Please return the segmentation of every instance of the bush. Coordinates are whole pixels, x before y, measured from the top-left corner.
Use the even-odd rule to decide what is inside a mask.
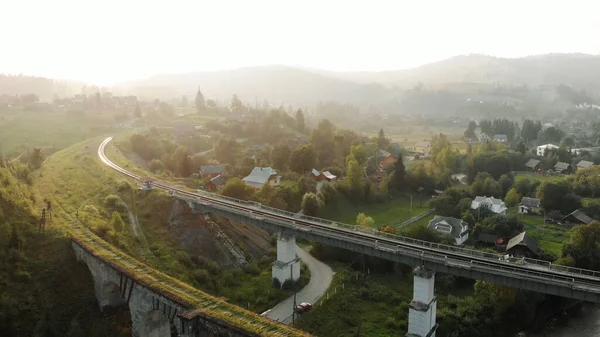
[[[117,190],[122,193],[123,192],[130,191],[133,189],[131,185],[128,181],[122,180],[117,185]]]
[[[154,159],[150,162],[149,167],[149,169],[154,173],[159,173],[163,171],[164,171],[164,165],[162,161],[158,159]]]
[[[281,283],[278,278],[273,278],[273,286],[278,289],[282,288],[281,287]]]
[[[251,275],[256,276],[260,274],[260,270],[256,264],[247,264],[242,267],[243,271]]]
[[[104,204],[108,209],[113,210],[123,211],[125,208],[125,206],[123,202],[119,196],[112,194],[107,196],[104,200]]]
[[[199,283],[203,285],[207,284],[208,283],[211,281],[210,275],[208,271],[204,269],[196,269],[193,274],[194,279]]]

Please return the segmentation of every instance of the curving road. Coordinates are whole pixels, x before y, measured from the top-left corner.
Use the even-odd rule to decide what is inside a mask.
[[[311,277],[309,283],[300,291],[296,295],[296,303],[309,302],[314,303],[323,296],[329,287],[333,279],[334,273],[331,267],[320,261],[315,258],[306,251],[296,245],[296,254],[307,265],[311,272]],[[268,311],[265,316],[271,319],[287,324],[292,323],[293,306],[294,302],[294,296],[292,295]]]

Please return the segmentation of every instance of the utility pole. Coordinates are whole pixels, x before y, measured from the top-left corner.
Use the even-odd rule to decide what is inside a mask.
[[[295,323],[295,318],[296,302],[296,298],[297,292],[295,292],[294,295],[293,307],[292,314],[292,327]]]
[[[412,214],[412,209],[413,201],[413,197],[411,193],[410,196],[410,210],[409,212],[411,216]]]

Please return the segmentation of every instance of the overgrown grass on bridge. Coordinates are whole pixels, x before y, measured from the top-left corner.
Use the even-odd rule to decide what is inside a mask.
[[[107,203],[107,196],[113,196],[128,204],[131,193],[123,176],[101,163],[97,156],[97,149],[102,139],[95,139],[80,143],[56,153],[48,158],[36,176],[34,183],[39,193],[37,197],[38,207],[42,207],[41,199],[49,198],[53,205],[53,225],[70,231],[78,241],[99,244],[97,253],[109,258],[113,258],[131,273],[147,273],[146,282],[164,290],[170,289],[169,284],[176,284],[177,288],[185,289],[184,294],[171,289],[175,296],[181,296],[183,300],[200,305],[211,303],[203,312],[219,317],[231,323],[236,323],[240,319],[239,326],[247,325],[248,331],[288,331],[289,328],[275,327],[257,315],[228,303],[188,285],[198,283],[195,272],[197,268],[185,251],[181,250],[161,222],[150,222],[142,221],[141,226],[150,249],[146,254],[146,263],[171,275],[160,272],[140,262],[141,256],[138,240],[133,234],[126,216],[122,216],[127,224],[120,232],[108,224],[113,209]],[[268,267],[257,263],[252,274],[240,271],[235,279],[236,287],[222,287],[218,291],[224,291],[224,296],[242,304],[251,303],[251,309],[263,311],[290,295],[272,287],[269,260]],[[170,199],[161,191],[152,191],[137,210],[141,214],[152,211],[156,213],[159,203]],[[106,242],[83,228],[83,224],[102,236]],[[215,266],[214,277],[219,277],[222,268]],[[210,277],[206,282],[216,283]],[[163,284],[159,280],[166,280],[167,284]],[[292,331],[289,335],[300,334]]]

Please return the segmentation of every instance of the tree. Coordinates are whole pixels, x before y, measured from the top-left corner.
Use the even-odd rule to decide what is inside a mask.
[[[305,194],[304,193],[301,204],[301,208],[303,211],[304,215],[312,216],[316,215],[318,211],[323,205],[322,201],[319,199],[315,193],[310,192]]]
[[[149,169],[154,173],[158,173],[164,171],[164,165],[162,161],[158,159],[152,159],[150,163],[149,164]]]
[[[358,197],[362,194],[362,189],[364,185],[363,181],[364,179],[363,173],[361,168],[356,160],[351,160],[348,162],[348,166],[346,174],[346,182],[351,194]]]
[[[238,143],[233,139],[220,139],[215,147],[214,155],[217,160],[221,163],[226,163],[231,165],[235,165],[238,157],[238,153],[239,147]]]
[[[378,134],[377,143],[379,149],[386,149],[389,144],[389,141],[385,136],[383,129],[381,128]]]
[[[180,168],[180,175],[183,177],[189,177],[193,172],[194,167],[193,166],[193,162],[189,155],[188,156],[186,152],[185,155],[181,157]]]
[[[464,137],[467,138],[475,139],[476,138],[475,131],[477,127],[477,123],[474,121],[470,121],[467,129],[464,133]]]
[[[361,167],[366,162],[367,158],[367,154],[362,144],[358,144],[360,145],[352,145],[350,151],[350,153],[346,159],[346,163],[347,162],[352,159],[355,159]]]
[[[527,148],[525,144],[521,141],[518,142],[516,149],[521,155],[525,155]]]
[[[537,196],[541,201],[542,208],[546,211],[558,210],[563,214],[568,214],[581,207],[581,202],[580,197],[574,194],[566,182],[562,181],[557,183],[545,182],[540,185],[537,191]]]
[[[356,222],[357,226],[368,227],[374,227],[375,223],[373,219],[370,217],[361,212],[357,215]]]
[[[314,168],[316,159],[316,154],[314,148],[311,144],[300,146],[293,151],[291,155],[290,164],[290,169],[293,171],[301,174],[309,171]]]
[[[33,170],[38,169],[42,166],[42,163],[45,159],[42,153],[40,148],[34,148],[30,156],[29,161],[29,165]]]
[[[304,115],[301,109],[298,109],[296,113],[296,130],[299,132],[304,133],[305,129],[305,120]]]
[[[522,198],[522,194],[521,196],[514,187],[510,189],[506,195],[505,200],[504,198],[507,207],[510,207],[515,206],[519,204]]]
[[[243,108],[243,104],[241,100],[239,98],[237,94],[235,94],[232,96],[231,105],[231,109],[232,111],[237,113],[241,112]]]
[[[284,171],[287,169],[290,159],[291,154],[291,150],[289,146],[285,145],[278,145],[271,149],[270,156],[270,160],[274,168]]]
[[[332,165],[335,158],[335,142],[334,140],[335,128],[329,120],[326,119],[319,121],[317,128],[311,131],[310,140],[314,147],[319,165],[323,167]]]
[[[204,96],[201,91],[202,90],[198,89],[195,99],[196,110],[199,115],[205,108],[206,107],[205,102]]]
[[[600,269],[600,245],[597,244],[600,240],[600,222],[595,222],[588,225],[580,225],[574,228],[573,232],[567,244],[564,245],[562,253],[563,257],[572,257],[575,261],[576,267],[595,270]]]
[[[254,194],[254,189],[246,184],[242,179],[238,178],[232,178],[227,181],[221,192],[221,194],[229,197],[244,200],[250,200]]]
[[[8,246],[8,250],[12,249],[19,250],[21,249],[23,242],[23,240],[18,230],[18,229],[17,225],[13,223],[12,225],[11,223],[11,232],[9,241]]]
[[[140,102],[136,102],[136,106],[134,112],[134,117],[137,118],[141,118],[142,116],[141,109],[139,103]]]
[[[398,154],[397,160],[395,164],[394,165],[394,180],[395,186],[398,191],[400,191],[406,188],[406,171],[404,163],[402,154]]]
[[[118,212],[114,211],[112,214],[110,222],[111,227],[118,233],[123,231],[125,224],[122,218]]]

